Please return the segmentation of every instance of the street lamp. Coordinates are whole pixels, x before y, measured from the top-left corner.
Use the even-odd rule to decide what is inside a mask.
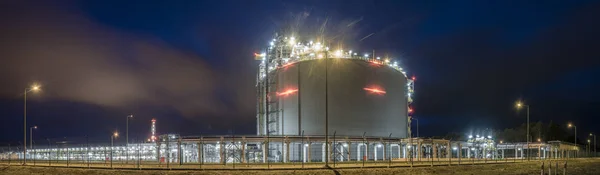
[[[592,133],[588,134],[591,136],[589,137],[593,136],[594,142],[594,157],[596,154],[596,146],[597,148],[596,141],[596,135]]]
[[[30,149],[33,149],[33,142],[31,141],[33,141],[32,137],[32,133],[33,129],[37,129],[37,126],[32,126],[34,127],[30,127]]]
[[[588,150],[587,149],[588,155],[591,149],[590,146],[591,144],[590,139],[587,140],[588,144],[587,146]]]
[[[23,145],[24,143],[23,150],[23,165],[27,164],[26,163],[26,144],[27,126],[26,120],[27,112],[27,93],[32,91],[35,92],[39,91],[41,89],[39,85],[35,85],[35,83],[32,87],[26,88],[24,90],[24,134],[23,139],[24,137]]]
[[[417,138],[419,138],[419,120],[416,118],[412,117],[410,118],[416,120],[417,130]]]
[[[134,118],[133,117],[132,113],[130,116],[129,114],[126,118],[126,163],[128,163],[129,158],[128,154],[129,152],[128,147],[129,149],[128,144],[129,144],[128,141],[129,141],[128,136],[128,122],[130,118]]]
[[[33,151],[33,141],[32,137],[33,129],[37,129],[37,126],[32,126],[34,127],[30,127],[30,149],[32,149]],[[35,165],[35,154],[36,154],[34,150],[34,156],[33,162],[34,160],[34,167]]]
[[[527,109],[527,140],[526,138],[527,142],[527,146],[528,150],[526,151],[528,151],[527,155],[528,161],[529,159],[529,126],[530,128],[529,123],[529,105],[526,105],[519,101],[516,105],[517,109],[519,109],[523,107],[526,107]]]
[[[111,136],[111,147],[110,151],[111,149],[110,156],[110,167],[113,168],[113,155],[114,139],[119,136],[118,132],[115,131]]]
[[[577,145],[576,141],[577,139],[577,135],[576,130],[577,132],[576,126],[571,123],[569,123],[568,126],[569,128],[573,127],[574,129],[574,133],[575,131],[574,136],[575,137],[574,140],[575,145]]]
[[[129,141],[128,138],[128,122],[130,118],[133,118],[133,115],[128,115],[126,119],[126,139],[127,141],[126,141],[128,145],[128,141]]]

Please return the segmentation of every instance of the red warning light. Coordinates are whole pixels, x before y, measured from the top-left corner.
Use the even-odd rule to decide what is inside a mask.
[[[377,94],[384,94],[387,92],[385,91],[380,89],[374,88],[362,88],[365,90],[369,92],[371,92]]]
[[[414,81],[416,80],[416,77],[414,76],[413,75],[411,79]]]
[[[412,113],[413,111],[413,109],[409,107],[408,110],[409,113]]]
[[[294,93],[298,91],[298,89],[289,89],[283,92],[277,92],[277,96],[286,96]]]
[[[294,64],[294,62],[290,63],[288,63],[281,66],[283,68],[287,68],[289,66]]]
[[[368,61],[372,63],[371,65],[375,66],[376,67],[380,67],[382,63],[377,61]]]

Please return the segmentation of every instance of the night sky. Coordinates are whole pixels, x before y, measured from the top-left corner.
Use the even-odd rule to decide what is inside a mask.
[[[130,137],[148,138],[151,118],[156,118],[158,133],[178,133],[184,135],[237,134],[256,134],[255,76],[258,64],[252,54],[262,51],[279,29],[291,26],[308,35],[314,34],[326,20],[326,34],[344,42],[344,48],[367,53],[375,49],[378,55],[394,58],[409,74],[417,77],[414,108],[415,117],[419,118],[421,136],[443,135],[452,131],[464,133],[477,129],[515,127],[526,121],[525,114],[514,109],[515,100],[521,99],[531,106],[531,121],[552,121],[563,124],[573,121],[582,137],[589,132],[599,133],[600,113],[600,1],[412,1],[248,1],[244,0],[234,1],[53,1],[0,1],[0,143],[22,141],[23,123],[23,90],[35,82],[42,85],[42,92],[28,94],[28,125],[39,125],[35,138],[108,137],[114,129],[124,132],[126,116],[133,113],[134,117],[130,122]]]

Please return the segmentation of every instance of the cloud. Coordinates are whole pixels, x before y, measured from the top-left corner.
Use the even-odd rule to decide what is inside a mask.
[[[202,115],[226,115],[254,110],[252,105],[240,104],[248,101],[249,95],[233,93],[234,98],[240,98],[245,100],[229,102],[217,93],[222,88],[230,90],[239,83],[221,82],[221,78],[229,73],[213,69],[196,54],[179,50],[155,38],[130,34],[102,26],[71,12],[65,14],[65,9],[54,8],[51,3],[36,6],[20,4],[10,4],[8,10],[1,12],[3,16],[9,15],[13,18],[1,18],[0,23],[4,26],[0,31],[1,44],[0,77],[0,96],[9,98],[16,97],[24,87],[34,81],[39,81],[44,87],[44,98],[73,101],[115,108],[130,106],[154,106],[172,108],[184,115],[190,117]]]

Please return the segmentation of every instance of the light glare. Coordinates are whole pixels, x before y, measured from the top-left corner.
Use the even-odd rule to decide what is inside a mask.
[[[384,94],[387,92],[385,91],[380,89],[374,88],[362,88],[365,90],[373,93],[380,94]]]

